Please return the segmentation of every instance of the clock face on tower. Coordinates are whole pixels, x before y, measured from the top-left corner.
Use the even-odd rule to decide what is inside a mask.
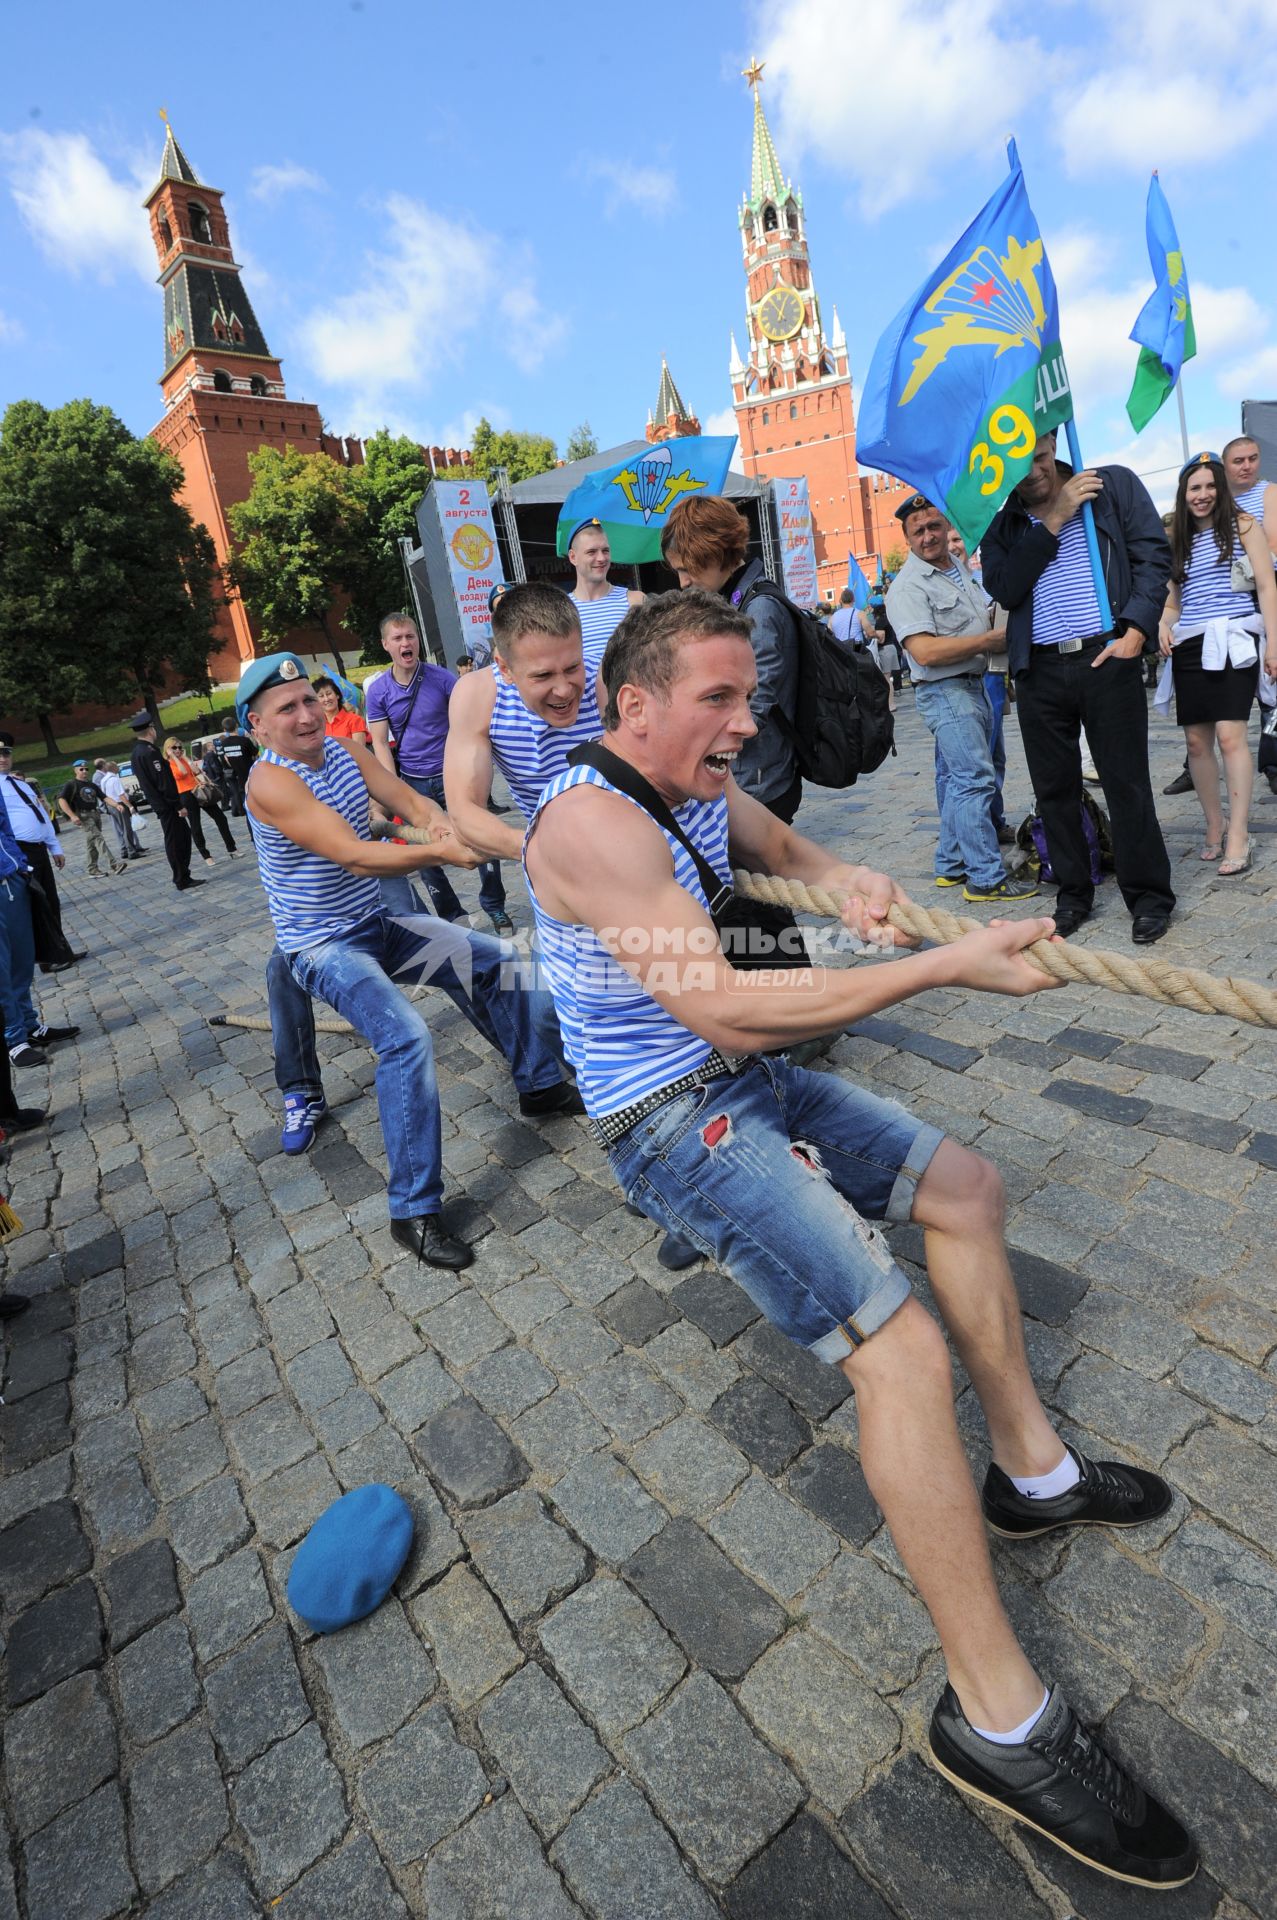
[[[757,325],[764,336],[774,342],[782,342],[794,336],[802,326],[804,315],[804,304],[798,293],[788,286],[778,286],[767,292],[756,308]]]

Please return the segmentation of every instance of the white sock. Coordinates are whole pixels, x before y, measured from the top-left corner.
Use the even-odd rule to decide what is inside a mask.
[[[998,1745],[1017,1745],[1025,1742],[1046,1709],[1050,1696],[1048,1688],[1044,1693],[1040,1706],[1024,1721],[1018,1726],[1006,1732],[995,1732],[976,1727],[972,1728],[981,1738]]]
[[[1081,1475],[1080,1469],[1073,1455],[1066,1450],[1063,1459],[1055,1469],[1044,1475],[1023,1477],[1011,1476],[1012,1484],[1021,1495],[1031,1499],[1049,1499],[1057,1497],[1068,1491],[1079,1482]]]

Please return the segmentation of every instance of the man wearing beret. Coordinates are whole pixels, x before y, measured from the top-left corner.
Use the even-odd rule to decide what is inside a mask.
[[[129,724],[135,739],[130,762],[132,770],[161,827],[165,852],[176,889],[184,890],[203,885],[204,881],[192,877],[190,870],[192,836],[172,771],[156,746],[156,729],[148,712],[143,710],[133,716]]]
[[[441,1119],[429,1027],[394,982],[426,980],[444,992],[510,1063],[520,1100],[538,1114],[582,1110],[557,1058],[537,1033],[553,1019],[545,994],[503,984],[502,970],[514,953],[493,938],[429,915],[388,916],[378,883],[445,863],[473,868],[479,857],[458,843],[438,809],[354,743],[327,737],[323,710],[296,655],[281,652],[252,663],[240,681],[236,715],[261,747],[246,790],[257,856],[280,951],[298,988],[320,996],[366,1037],[377,1055],[376,1089],[389,1168],[388,1193],[392,1236],[430,1265],[460,1270],[473,1262],[472,1248],[443,1228]],[[371,840],[369,802],[434,836],[428,846]]]

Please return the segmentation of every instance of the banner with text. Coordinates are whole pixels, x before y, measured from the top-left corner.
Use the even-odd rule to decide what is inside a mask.
[[[819,599],[813,529],[806,478],[778,479],[771,482],[779,537],[784,589],[788,597],[799,606],[810,607]]]
[[[436,479],[427,490],[426,503],[434,505],[465,649],[472,654],[477,646],[486,652],[491,638],[491,622],[488,606],[489,593],[500,577],[500,559],[487,485],[481,480],[448,481]]]

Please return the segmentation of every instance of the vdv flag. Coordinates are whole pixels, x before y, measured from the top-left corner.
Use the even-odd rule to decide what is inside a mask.
[[[859,610],[865,610],[869,603],[871,590],[869,582],[853,553],[848,554],[848,585],[853,594],[855,607]]]
[[[660,536],[670,510],[680,500],[698,492],[717,494],[723,489],[736,439],[729,436],[681,438],[647,447],[642,454],[590,475],[566,497],[557,522],[556,552],[565,555],[571,534],[584,520],[596,518],[608,536],[613,560],[626,565],[661,559]]]
[[[1009,176],[930,278],[895,319],[876,347],[862,401],[857,439],[857,459],[908,481],[945,513],[973,551],[1004,501],[1029,469],[1037,438],[1072,417],[1072,397],[1060,343],[1057,296],[1040,233],[1028,199],[1014,141],[1008,143]]]
[[[362,691],[360,687],[342,675],[335,664],[330,668],[324,670],[339,688],[343,702],[349,709],[361,716],[364,712],[364,701]]]
[[[1142,308],[1129,337],[1141,348],[1131,393],[1125,406],[1135,433],[1143,431],[1175,386],[1183,362],[1195,356],[1196,341],[1187,276],[1171,213],[1155,170],[1151,178],[1146,211],[1146,240],[1156,288]]]

